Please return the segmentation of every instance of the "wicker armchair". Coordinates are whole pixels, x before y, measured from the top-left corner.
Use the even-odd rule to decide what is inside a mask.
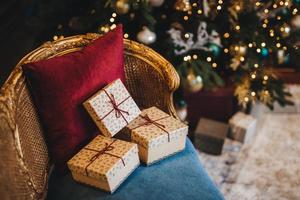
[[[0,181],[0,195],[1,199],[44,199],[46,194],[50,165],[51,165],[43,136],[43,132],[41,128],[40,123],[23,77],[22,71],[20,66],[26,63],[46,59],[76,51],[98,37],[98,34],[88,34],[65,38],[51,42],[47,42],[37,49],[25,56],[17,65],[15,69],[10,76],[1,89],[0,98]],[[171,114],[176,117],[175,110],[173,104],[172,94],[177,88],[179,84],[179,78],[172,65],[158,54],[149,48],[132,41],[124,40],[125,48],[125,66],[127,86],[134,99],[140,107],[146,107],[154,105]]]

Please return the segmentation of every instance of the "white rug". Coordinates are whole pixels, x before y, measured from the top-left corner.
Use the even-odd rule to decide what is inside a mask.
[[[300,200],[300,114],[269,114],[264,115],[260,120],[256,136],[252,142],[247,144],[242,145],[241,143],[226,139],[221,156],[214,156],[205,154],[200,152],[200,158],[208,173],[224,195],[225,199],[232,200]]]
[[[261,128],[258,132],[253,144],[248,151],[243,151],[239,157],[238,162],[234,168],[239,171],[237,177],[231,184],[230,189],[228,184],[222,185],[228,189],[224,191],[225,199],[256,200],[280,200],[292,200],[300,199],[300,114],[267,114]]]
[[[288,85],[288,88],[292,94],[292,99],[296,105],[284,107],[276,106],[272,112],[264,106],[259,104],[254,106],[251,113],[258,118],[256,134],[249,144],[243,144],[227,139],[226,139],[223,148],[222,156],[213,156],[206,154],[200,152],[200,158],[208,173],[224,195],[225,199],[232,200],[300,200],[300,85]]]

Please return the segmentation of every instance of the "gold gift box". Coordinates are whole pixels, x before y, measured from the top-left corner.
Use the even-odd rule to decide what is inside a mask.
[[[167,114],[155,107],[152,107],[147,109],[143,110],[139,117],[132,121],[124,130],[125,134],[130,135],[131,141],[138,144],[140,160],[146,164],[150,164],[182,150],[185,148],[185,144],[186,138],[188,131],[188,126],[180,121]]]
[[[140,109],[138,107],[133,99],[120,79],[117,79],[99,91],[83,103],[84,106],[104,136],[112,137],[127,125],[141,113]]]
[[[70,160],[67,163],[70,170],[74,179],[79,182],[102,189],[109,192],[113,193],[126,178],[138,167],[140,163],[138,155],[138,149],[136,144],[120,140],[109,138],[100,135],[95,138],[86,146]]]

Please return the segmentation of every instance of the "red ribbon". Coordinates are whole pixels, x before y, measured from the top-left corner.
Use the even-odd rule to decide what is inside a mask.
[[[152,120],[147,114],[144,116],[141,115],[140,117],[145,120],[145,122],[136,127],[130,130],[133,130],[142,126],[145,126],[152,125],[152,124],[156,126],[162,130],[167,133],[168,137],[168,142],[170,142],[170,133],[165,129],[165,125],[159,123],[156,121],[159,121],[166,118],[170,117],[171,116],[167,116],[156,120]]]
[[[124,166],[125,166],[125,163],[122,157],[109,153],[108,151],[110,151],[114,149],[114,146],[111,145],[116,141],[118,140],[114,140],[111,144],[105,143],[105,147],[101,150],[100,151],[92,149],[86,147],[83,149],[96,152],[98,153],[94,155],[94,156],[90,158],[89,163],[85,168],[86,175],[88,176],[88,172],[87,170],[90,165],[97,159],[102,155],[105,154],[121,159]]]
[[[129,112],[121,109],[119,107],[120,105],[130,98],[130,96],[129,96],[122,101],[118,104],[116,102],[115,98],[113,94],[109,94],[104,88],[103,90],[108,97],[109,98],[109,102],[110,102],[113,108],[110,112],[108,112],[105,116],[100,119],[101,120],[102,120],[106,117],[112,112],[115,111],[115,114],[116,118],[122,117],[125,121],[128,125],[129,124],[125,117],[124,117],[123,113],[129,115]]]

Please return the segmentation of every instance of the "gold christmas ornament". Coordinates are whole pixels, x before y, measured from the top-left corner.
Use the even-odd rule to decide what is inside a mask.
[[[191,11],[192,7],[190,1],[188,0],[177,0],[174,6],[176,10],[186,12]]]
[[[124,14],[128,13],[128,12],[130,8],[128,1],[129,0],[118,0],[115,5],[115,9],[118,14]]]
[[[196,75],[193,70],[189,70],[189,72],[186,78],[183,82],[183,86],[186,91],[193,93],[200,91],[203,87],[203,80],[201,76],[200,75]]]

